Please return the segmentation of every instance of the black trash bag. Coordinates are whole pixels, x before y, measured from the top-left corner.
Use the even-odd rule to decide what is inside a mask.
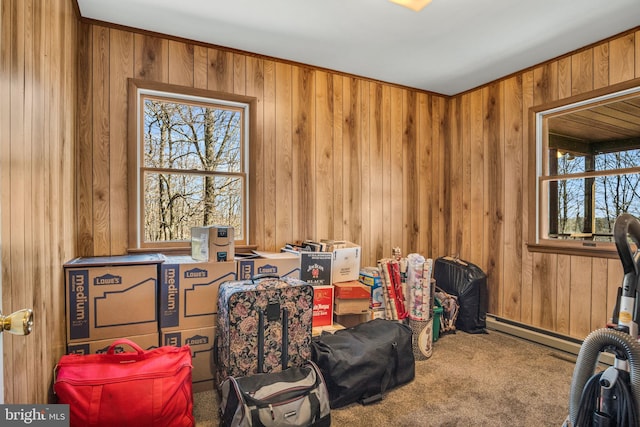
[[[469,333],[486,333],[486,315],[488,302],[487,291],[487,276],[479,267],[469,262],[449,257],[440,257],[435,260],[433,270],[433,277],[436,282],[436,286],[447,293],[457,296],[460,308],[456,322],[456,329]]]
[[[357,401],[364,405],[380,401],[385,392],[413,380],[415,376],[415,361],[412,349],[412,331],[409,326],[392,320],[376,319],[342,330],[338,330],[333,334],[326,332],[312,339],[312,359],[320,369],[325,380],[329,395],[331,408],[341,408]]]

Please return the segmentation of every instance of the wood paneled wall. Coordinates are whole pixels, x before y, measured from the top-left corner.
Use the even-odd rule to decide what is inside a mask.
[[[450,234],[445,236],[445,252],[455,253],[479,265],[488,273],[490,312],[509,319],[582,339],[592,330],[603,326],[611,315],[622,276],[621,262],[616,258],[599,258],[548,253],[530,252],[527,247],[529,213],[535,206],[528,206],[528,177],[532,170],[534,159],[528,158],[529,136],[528,112],[531,107],[581,94],[640,77],[640,33],[637,29],[460,95],[450,101],[447,112],[452,136],[448,141],[447,156],[463,167],[451,167],[451,173],[444,176],[449,188],[441,195],[451,205],[445,211]]]
[[[75,173],[76,67],[78,18],[73,0],[0,0],[0,234],[2,302],[2,312],[8,314],[21,308],[33,308],[35,320],[33,332],[27,337],[3,334],[4,352],[4,403],[45,403],[49,400],[54,365],[65,350],[64,287],[62,264],[76,254],[75,215]]]
[[[77,20],[74,0],[0,0],[0,191],[2,312],[33,306],[37,318],[34,333],[28,337],[4,336],[5,402],[10,403],[43,403],[49,400],[53,366],[64,351],[64,285],[62,263],[77,255],[115,255],[127,252],[127,77],[254,96],[258,101],[256,144],[252,153],[251,183],[256,195],[251,217],[251,240],[263,250],[276,250],[286,241],[308,238],[348,239],[363,245],[363,265],[371,265],[399,245],[404,253],[419,252],[426,256],[457,255],[481,266],[489,275],[490,313],[579,338],[603,324],[611,312],[622,271],[618,260],[527,251],[526,238],[529,212],[527,179],[530,169],[527,111],[530,107],[640,77],[640,32],[633,31],[451,98],[236,51]]]
[[[92,23],[82,23],[80,27],[79,119],[78,208],[80,254],[86,256],[123,254],[127,252],[127,97],[127,78],[133,78],[225,92],[254,97],[258,100],[256,133],[251,154],[251,186],[253,190],[250,241],[263,250],[279,250],[286,242],[308,238],[346,239],[359,243],[363,249],[363,264],[373,266],[378,259],[391,254],[392,247],[399,246],[407,253],[418,251],[429,255],[441,253],[438,235],[432,232],[445,222],[437,212],[438,197],[431,190],[433,185],[443,187],[444,180],[435,176],[442,171],[440,153],[432,148],[444,146],[446,101],[444,97],[369,80],[209,46]]]
[[[126,113],[126,80],[130,77],[257,97],[258,105],[256,143],[251,153],[251,185],[256,194],[251,210],[251,241],[264,250],[277,250],[287,241],[309,238],[348,239],[363,247],[363,265],[372,265],[397,245],[405,253],[418,252],[430,257],[454,254],[479,265],[489,276],[489,311],[499,316],[579,338],[605,323],[611,313],[622,272],[617,259],[598,258],[529,252],[526,239],[529,215],[527,177],[533,165],[528,157],[528,108],[640,76],[640,41],[635,30],[451,98],[218,47],[84,21],[80,31],[78,208],[79,248],[81,256],[120,254],[127,252]]]

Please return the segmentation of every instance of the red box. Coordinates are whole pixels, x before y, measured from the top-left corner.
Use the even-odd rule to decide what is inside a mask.
[[[316,286],[313,286],[314,291],[313,314],[312,327],[329,326],[333,324],[333,305],[334,287],[331,285],[320,285]]]
[[[337,283],[334,284],[335,290],[335,299],[369,299],[371,295],[371,288],[368,286],[363,284],[357,280],[352,281]]]

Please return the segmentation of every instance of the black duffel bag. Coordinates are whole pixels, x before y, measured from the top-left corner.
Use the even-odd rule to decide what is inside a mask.
[[[321,370],[328,389],[331,408],[339,408],[355,402],[367,404],[381,400],[385,392],[413,380],[415,375],[415,362],[412,346],[412,330],[406,325],[392,320],[375,319],[331,334],[326,332],[312,340],[312,359]]]

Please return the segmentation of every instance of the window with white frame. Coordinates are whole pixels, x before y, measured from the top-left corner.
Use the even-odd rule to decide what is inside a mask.
[[[624,212],[640,217],[640,87],[636,87],[561,106],[536,113],[536,186],[537,202],[536,243],[580,247],[612,247],[614,222],[618,216]]]
[[[192,226],[229,225],[234,227],[236,243],[247,243],[248,178],[249,103],[225,98],[219,93],[209,93],[171,86],[154,84],[152,89],[132,80],[130,89],[136,95],[133,100],[135,107],[135,136],[134,149],[130,149],[130,161],[135,148],[135,167],[130,167],[130,186],[132,204],[130,237],[135,248],[183,247],[190,243]]]

